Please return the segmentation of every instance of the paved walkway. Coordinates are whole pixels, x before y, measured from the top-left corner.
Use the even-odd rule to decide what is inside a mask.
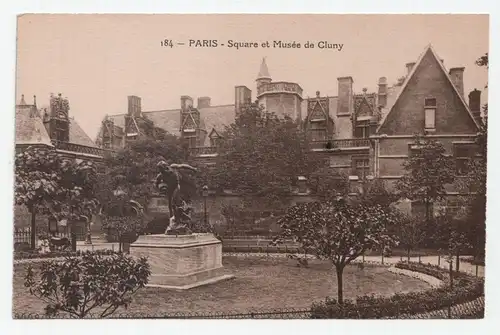
[[[90,250],[109,249],[119,251],[118,243],[113,243],[102,241],[95,241],[91,246],[82,241],[77,241],[77,250]],[[442,268],[447,269],[449,268],[449,263],[447,263],[444,257],[434,256],[422,256],[420,257],[410,257],[410,261],[415,262],[419,262],[438,265]],[[394,264],[402,260],[407,260],[407,257],[384,257],[382,261],[382,256],[365,256],[364,258],[365,262],[374,263],[379,263]],[[476,275],[476,265],[460,260],[460,271],[468,273],[472,275]],[[244,254],[255,256],[286,257],[286,254],[246,253]],[[477,266],[477,276],[484,277],[485,270],[483,266]],[[233,253],[229,252],[223,254],[228,255],[236,254],[241,255],[241,253]],[[363,258],[361,257],[355,261],[361,262]],[[456,256],[454,257],[453,268],[455,265]],[[460,259],[466,258],[471,256],[464,256]]]

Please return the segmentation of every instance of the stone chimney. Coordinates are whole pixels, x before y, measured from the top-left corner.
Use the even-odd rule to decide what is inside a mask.
[[[476,89],[474,89],[474,90],[470,92],[468,96],[469,98],[469,108],[476,122],[480,123],[481,119],[481,91]]]
[[[250,103],[252,102],[251,98],[251,94],[252,92],[248,87],[244,86],[236,86],[235,89],[235,112],[239,114],[240,108],[241,106],[245,104]]]
[[[140,117],[141,115],[141,98],[137,96],[128,96],[128,114],[129,116]]]
[[[350,115],[352,111],[353,97],[353,78],[349,76],[350,77],[338,77],[338,87],[337,114],[343,115]]]
[[[463,78],[465,68],[463,67],[454,67],[456,68],[452,68],[449,70],[449,74],[453,83],[462,97],[464,97],[464,93]]]
[[[198,109],[210,107],[211,103],[211,98],[209,97],[199,97],[198,100],[197,107]]]
[[[184,95],[182,96],[181,97],[181,110],[187,110],[191,107],[193,106],[193,100],[190,96]]]
[[[411,72],[416,63],[414,62],[410,62],[406,64],[407,71],[407,75],[409,75]]]
[[[378,106],[382,107],[386,107],[387,103],[387,78],[385,77],[380,77],[378,83]]]

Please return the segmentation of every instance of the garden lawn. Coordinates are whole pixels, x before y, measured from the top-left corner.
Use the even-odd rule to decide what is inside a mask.
[[[314,301],[322,300],[328,296],[336,297],[336,275],[331,263],[315,260],[311,261],[309,268],[297,267],[297,262],[286,258],[224,256],[223,261],[226,273],[234,274],[236,278],[210,285],[191,289],[186,291],[177,291],[160,288],[143,288],[134,296],[134,300],[127,311],[118,309],[117,313],[158,315],[173,313],[211,313],[215,312],[240,313],[290,308],[299,309],[308,309]],[[388,295],[428,289],[429,285],[420,280],[394,274],[383,267],[366,266],[361,268],[355,264],[344,269],[344,298],[351,298],[367,294]],[[44,303],[32,296],[23,285],[26,265],[14,265],[13,313],[43,313]]]

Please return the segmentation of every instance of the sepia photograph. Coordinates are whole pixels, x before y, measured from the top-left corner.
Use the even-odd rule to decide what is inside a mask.
[[[489,15],[475,14],[22,14],[17,17],[15,100],[11,102],[15,120],[14,186],[13,220],[12,319],[484,319],[485,310],[486,210],[489,30]]]

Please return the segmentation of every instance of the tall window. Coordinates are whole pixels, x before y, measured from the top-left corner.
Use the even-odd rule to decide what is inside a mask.
[[[470,145],[464,144],[454,144],[454,155],[456,163],[456,171],[457,175],[464,175],[468,174],[471,160],[474,155],[474,149],[473,145],[469,144]]]
[[[311,136],[313,141],[318,141],[325,140],[326,138],[326,129],[311,129]]]
[[[354,136],[357,138],[367,138],[370,136],[369,125],[368,123],[364,122],[356,124],[354,132]]]
[[[185,140],[187,143],[189,148],[191,148],[196,147],[197,141],[197,140],[196,136],[187,136],[186,135]]]
[[[352,170],[353,175],[358,176],[359,179],[365,179],[368,174],[369,176],[369,158],[365,156],[362,156],[358,157],[354,157],[352,158],[352,162],[353,172]]]
[[[309,129],[312,142],[313,141],[321,141],[326,139],[327,137],[327,126],[325,121],[315,121],[309,123]]]
[[[425,99],[425,130],[431,130],[429,131],[435,130],[435,116],[436,112],[437,102],[435,98],[429,98]]]

